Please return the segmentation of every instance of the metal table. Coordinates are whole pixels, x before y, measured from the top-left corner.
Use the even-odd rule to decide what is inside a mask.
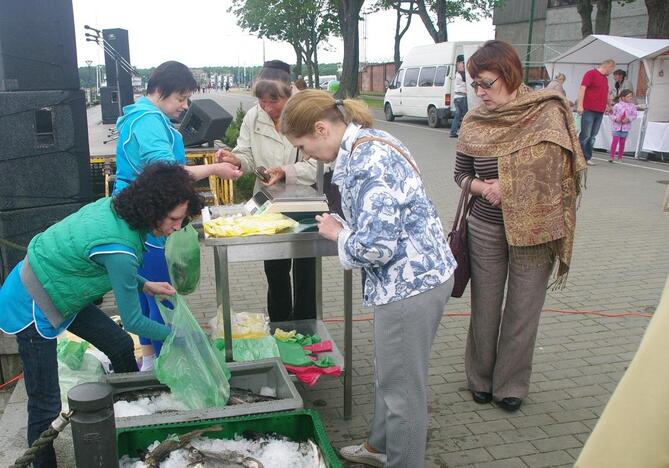
[[[224,332],[226,337],[232,336],[230,314],[231,309],[229,275],[229,263],[268,260],[316,257],[316,321],[295,321],[311,323],[306,328],[324,333],[326,328],[322,321],[322,256],[338,256],[336,242],[325,239],[316,232],[288,232],[283,234],[220,238],[205,236],[205,245],[214,247],[217,306],[222,307],[224,322]],[[345,329],[343,369],[344,375],[344,419],[351,418],[352,399],[352,270],[344,270],[344,325]],[[232,361],[232,340],[225,340],[227,361]],[[341,358],[334,360],[341,366]],[[333,340],[333,350],[337,349]]]

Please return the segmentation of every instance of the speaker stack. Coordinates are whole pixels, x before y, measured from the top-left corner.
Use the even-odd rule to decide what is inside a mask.
[[[14,245],[27,246],[33,236],[78,209],[92,197],[86,108],[84,92],[80,88],[76,51],[73,13],[71,0],[0,0],[0,284],[14,266],[26,255]]]
[[[102,120],[104,124],[114,124],[122,112],[122,108],[133,103],[134,99],[132,84],[132,76],[118,61],[118,57],[114,57],[107,48],[105,51],[105,68],[107,83],[106,88],[101,88],[101,94]],[[104,29],[102,33],[104,41],[121,57],[128,63],[130,63],[129,43],[128,31],[120,28],[113,29]]]

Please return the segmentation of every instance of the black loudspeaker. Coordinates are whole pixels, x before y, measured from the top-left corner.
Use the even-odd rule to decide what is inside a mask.
[[[69,204],[5,211],[0,211],[0,238],[22,247],[27,247],[32,238],[55,223],[78,210],[83,205],[79,203],[69,203]],[[26,251],[0,242],[0,280],[1,284],[14,266],[25,257]]]
[[[71,0],[0,0],[0,91],[18,90],[22,91],[60,89],[79,89],[80,85],[77,61],[75,35],[72,4]]]
[[[91,182],[86,110],[84,91],[71,91],[0,92],[0,211],[87,201],[91,199]]]
[[[216,139],[222,138],[233,119],[234,118],[217,103],[213,100],[209,99],[198,99],[193,101],[182,121],[179,129],[184,139],[184,145],[189,146],[200,145],[204,143],[211,143]]]
[[[102,120],[102,124],[115,124],[120,115],[119,100],[119,94],[116,87],[105,86],[100,88],[100,96]]]
[[[132,75],[121,66],[121,62],[117,64],[113,56],[105,51],[105,67],[108,87],[118,87],[122,108],[133,103],[134,99],[132,84]],[[130,64],[129,42],[128,31],[124,29],[117,28],[113,29],[103,29],[103,38],[115,51]]]

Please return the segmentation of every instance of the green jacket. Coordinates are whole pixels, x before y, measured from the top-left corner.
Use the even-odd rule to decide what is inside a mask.
[[[132,249],[141,265],[145,233],[136,232],[122,219],[117,216],[112,206],[111,198],[103,198],[82,208],[33,238],[28,247],[28,262],[37,279],[48,295],[53,305],[65,321],[72,317],[85,307],[111,290],[111,284],[105,268],[98,264],[89,257],[90,250],[94,247],[105,244],[122,244]]]

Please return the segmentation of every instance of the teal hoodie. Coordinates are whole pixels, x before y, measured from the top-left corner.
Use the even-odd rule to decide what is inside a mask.
[[[182,136],[174,127],[166,115],[146,97],[142,97],[133,104],[123,108],[123,115],[117,121],[116,126],[119,136],[116,151],[116,181],[113,193],[115,195],[134,181],[143,170],[146,165],[157,162],[171,162],[181,164],[186,164],[184,144]]]

